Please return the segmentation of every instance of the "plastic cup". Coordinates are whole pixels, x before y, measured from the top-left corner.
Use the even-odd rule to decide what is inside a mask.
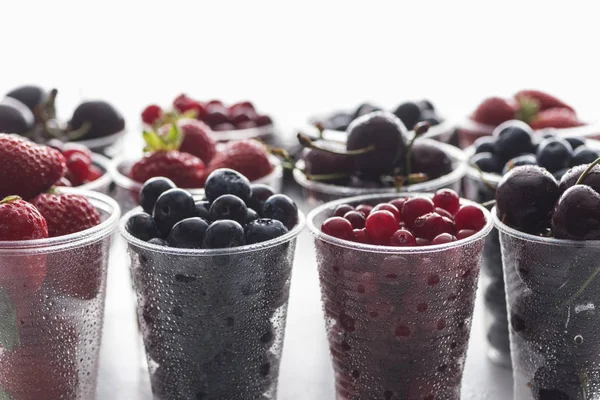
[[[353,205],[365,203],[373,205],[402,196],[413,196],[417,194],[379,194],[340,200],[322,205],[309,213],[307,225],[314,236],[326,324],[335,375],[337,400],[387,399],[437,399],[458,400],[470,330],[480,265],[485,238],[492,228],[492,221],[488,211],[482,208],[488,220],[484,228],[471,237],[447,244],[421,247],[387,247],[361,244],[338,239],[322,233],[320,227],[323,221],[332,215],[336,206],[346,203]],[[476,204],[465,200],[461,200],[463,204]]]
[[[100,193],[61,188],[63,193],[77,193],[85,195],[100,213],[103,221],[100,225],[84,231],[56,238],[10,242],[0,240],[0,398],[14,400],[65,399],[87,400],[95,398],[99,351],[103,321],[106,286],[106,278],[112,234],[118,223],[120,213],[117,203]]]
[[[326,202],[347,197],[381,193],[389,193],[396,192],[398,189],[391,187],[358,187],[344,186],[310,180],[298,169],[293,170],[294,179],[302,188],[303,195],[306,201],[312,205],[316,205]],[[426,192],[434,192],[443,188],[450,188],[460,193],[462,179],[466,172],[465,158],[463,152],[459,149],[453,146],[435,141],[431,139],[418,139],[420,142],[432,144],[441,148],[449,155],[452,160],[453,166],[453,171],[448,174],[426,182],[414,184],[402,187],[402,191],[415,193]],[[303,161],[299,161],[297,165],[300,169],[304,166]]]
[[[515,400],[536,399],[560,399],[579,400],[600,398],[600,318],[595,305],[600,302],[597,275],[600,270],[600,241],[575,241],[535,236],[523,233],[509,227],[499,220],[494,209],[492,213],[495,224],[500,233],[510,325],[510,332]]]
[[[292,267],[297,236],[303,228],[304,216],[300,213],[300,223],[285,235],[267,242],[230,249],[198,250],[172,248],[153,245],[134,238],[125,230],[125,222],[138,208],[122,217],[120,232],[128,244],[134,288],[138,299],[138,314],[145,346],[153,395],[157,399],[275,399],[286,318]]]

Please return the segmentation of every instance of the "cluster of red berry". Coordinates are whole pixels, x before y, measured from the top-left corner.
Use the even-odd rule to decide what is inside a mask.
[[[433,199],[422,196],[395,199],[386,203],[381,203],[374,206],[366,204],[361,204],[355,207],[345,204],[338,206],[334,211],[334,215],[323,222],[321,229],[323,233],[342,239],[361,243],[388,246],[423,246],[447,243],[466,238],[474,234],[486,225],[485,215],[479,207],[469,204],[461,205],[458,194],[450,189],[441,189],[435,193]]]
[[[88,148],[82,145],[74,143],[64,143],[56,140],[52,140],[47,145],[54,148],[62,153],[66,160],[66,165],[67,169],[64,176],[55,184],[58,186],[79,186],[96,180],[102,176],[105,172],[92,163],[92,153]]]

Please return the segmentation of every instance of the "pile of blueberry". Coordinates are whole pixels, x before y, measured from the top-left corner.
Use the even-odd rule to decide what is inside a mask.
[[[600,154],[596,151],[586,146],[584,140],[579,138],[561,138],[557,130],[553,129],[547,129],[534,136],[533,130],[524,122],[513,120],[499,125],[495,130],[492,136],[481,137],[474,143],[475,153],[470,161],[477,166],[484,172],[499,174],[503,175],[516,166],[527,165],[538,165],[544,168],[559,179],[572,167],[593,162]]]
[[[263,242],[284,235],[298,223],[298,210],[295,202],[286,195],[275,194],[271,188],[262,184],[251,184],[247,178],[232,169],[216,169],[208,176],[205,186],[205,199],[196,201],[189,192],[176,187],[172,181],[162,177],[152,178],[145,183],[140,193],[140,204],[144,211],[132,215],[126,225],[127,229],[133,236],[153,244],[180,248],[205,249],[228,248]]]

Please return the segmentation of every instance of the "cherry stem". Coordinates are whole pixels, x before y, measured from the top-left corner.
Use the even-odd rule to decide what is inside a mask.
[[[591,171],[594,167],[600,163],[600,157],[599,157],[587,167],[577,180],[576,185],[582,184],[583,181]]]
[[[323,135],[325,130],[325,128],[322,122],[318,122],[314,125],[318,132],[318,138],[319,140],[323,139]]]
[[[489,210],[495,206],[496,202],[496,200],[490,200],[479,204],[483,207]]]
[[[338,151],[321,147],[316,144],[307,136],[301,133],[298,133],[297,137],[300,143],[303,147],[310,148],[333,154],[339,155],[343,155],[352,156],[365,154],[375,150],[375,145],[372,144],[366,147],[360,149],[354,150]]]
[[[425,121],[417,124],[414,129],[414,135],[410,142],[406,151],[406,155],[405,176],[409,176],[411,171],[412,151],[414,144],[417,139],[428,131],[430,127],[430,123]]]
[[[0,204],[5,204],[13,201],[20,200],[21,200],[21,197],[17,195],[10,195],[12,196],[8,196],[1,200],[0,199]]]
[[[344,173],[321,174],[310,174],[305,171],[301,169],[299,169],[309,180],[314,181],[334,180],[347,178],[350,177],[350,174]]]
[[[481,180],[484,184],[486,186],[491,190],[495,192],[496,191],[496,187],[495,187],[485,179],[484,174],[483,176],[484,173],[478,165],[474,163],[470,163],[470,166],[476,169],[477,169],[478,172]]]

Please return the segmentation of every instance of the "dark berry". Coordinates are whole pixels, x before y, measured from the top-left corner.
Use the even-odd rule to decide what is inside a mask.
[[[6,96],[15,99],[19,101],[29,108],[32,112],[36,113],[36,108],[44,103],[48,98],[48,92],[41,87],[32,85],[25,85],[16,88],[7,93]]]
[[[200,200],[195,202],[195,216],[204,219],[208,221],[210,221],[210,204],[209,202],[204,200]]]
[[[267,115],[258,115],[254,121],[258,127],[260,127],[270,125],[273,123],[271,118]]]
[[[342,217],[335,216],[329,218],[322,223],[321,227],[321,231],[326,234],[338,238],[351,241],[354,240],[354,236],[352,224],[349,221]]]
[[[435,179],[448,174],[453,170],[452,160],[444,150],[433,144],[417,141],[413,146],[411,154],[411,173],[422,173],[427,175],[428,179]],[[396,164],[400,167],[404,168],[404,165]]]
[[[12,98],[5,98],[0,101],[0,132],[7,132],[19,134],[26,134],[34,128],[35,120],[34,114],[21,102]]]
[[[430,198],[424,197],[414,197],[407,199],[401,211],[403,221],[406,225],[406,227],[410,230],[414,229],[414,225],[417,218],[428,213],[433,212],[435,207],[433,202]]]
[[[402,210],[405,202],[406,202],[406,198],[399,198],[389,201],[389,204],[393,205],[397,210],[401,213]],[[400,221],[401,219],[401,214],[399,219]],[[357,209],[358,211],[358,206]]]
[[[160,246],[168,246],[168,242],[166,240],[159,238],[153,238],[148,241],[148,243]]]
[[[182,248],[197,249],[202,248],[205,235],[209,225],[206,221],[198,217],[191,217],[183,220],[174,225],[167,239],[168,244],[173,247]]]
[[[460,199],[458,195],[454,190],[450,189],[439,189],[435,194],[433,198],[433,202],[435,206],[441,208],[445,210],[452,215],[456,214],[460,207]]]
[[[214,111],[210,112],[209,113],[204,119],[205,122],[212,127],[214,127],[221,124],[227,123],[231,123],[229,117],[224,109],[215,109]]]
[[[496,138],[495,149],[495,154],[502,160],[509,160],[523,153],[528,153],[532,151],[533,144],[532,139],[532,130],[528,125],[520,121],[509,121],[499,126],[494,132]]]
[[[394,216],[397,221],[400,222],[401,218],[401,216],[400,212],[397,207],[392,204],[388,203],[381,203],[377,205],[370,211],[373,212],[381,210],[385,210],[391,212]]]
[[[475,150],[475,154],[482,153],[488,153],[495,154],[495,143],[496,139],[492,136],[484,136],[479,138],[474,142]]]
[[[498,216],[504,223],[518,230],[528,233],[538,233],[548,225],[553,208],[559,196],[558,183],[548,171],[538,166],[521,166],[510,170],[501,180],[496,191],[496,205]],[[457,224],[458,229],[463,229]]]
[[[600,153],[584,146],[579,146],[575,151],[574,149],[573,155],[570,162],[570,166],[573,167],[579,165],[585,164],[589,164],[595,161],[599,156],[600,158]]]
[[[537,161],[539,165],[545,168],[551,173],[561,169],[569,167],[573,153],[572,147],[566,140],[558,138],[550,138],[552,139],[547,139],[540,143],[537,153]]]
[[[235,221],[243,225],[245,223],[247,211],[247,205],[238,197],[233,195],[227,194],[219,197],[212,202],[209,212],[210,214],[210,220],[214,221],[227,219]]]
[[[184,219],[194,217],[195,215],[195,205],[194,200],[190,193],[182,189],[174,188],[175,189],[170,189],[160,195],[155,204],[153,216],[157,226],[164,236],[168,235],[172,227],[178,222]]]
[[[90,164],[90,160],[87,156],[80,154],[73,154],[68,158],[67,163],[67,167],[70,172],[72,178],[71,180],[73,184],[77,186],[83,184],[88,177]]]
[[[368,234],[368,233],[365,228],[361,229],[355,229],[353,230],[354,236],[354,240],[357,242],[365,244],[372,244],[372,241]]]
[[[397,117],[403,122],[407,129],[412,130],[418,121],[419,122],[421,119],[421,108],[416,103],[412,102],[406,102],[401,104],[394,110],[393,114]]]
[[[406,247],[411,246],[416,246],[416,240],[413,234],[409,231],[405,229],[398,229],[392,236],[389,243],[390,246]]]
[[[446,224],[443,219],[443,217],[438,214],[433,212],[422,215],[415,220],[414,227],[412,231],[417,237],[421,237],[429,240],[433,239],[440,234],[445,232]]]
[[[353,229],[361,229],[365,227],[365,222],[366,218],[365,217],[361,212],[355,211],[348,211],[344,216],[344,218],[348,220],[352,225]]]
[[[369,215],[373,208],[373,206],[365,204],[360,204],[362,205],[358,205],[355,209],[360,212],[366,217]]]
[[[155,177],[146,181],[143,186],[140,192],[140,204],[145,211],[150,214],[153,212],[155,204],[160,195],[166,191],[170,189],[176,188],[176,186],[170,179],[163,177]]]
[[[125,121],[122,115],[109,103],[102,101],[88,101],[80,104],[75,110],[69,123],[70,130],[79,130],[86,122],[90,128],[81,138],[82,140],[103,137],[123,131],[125,127]]]
[[[354,119],[355,119],[364,115],[372,113],[377,111],[381,111],[381,108],[377,106],[368,103],[364,103],[360,105],[359,105],[355,111],[353,118]]]
[[[311,149],[304,149],[302,155],[305,165],[305,174],[313,175],[342,174],[352,170],[354,165],[354,161],[352,156],[341,154],[335,154],[316,149],[309,148]],[[344,150],[343,146],[332,144],[329,142],[318,142],[319,146],[334,150]],[[336,180],[326,180],[336,182]]]
[[[429,126],[434,126],[439,125],[442,121],[442,120],[437,114],[435,111],[423,110],[419,119],[419,122],[427,122],[431,125]]]
[[[502,172],[503,175],[515,167],[519,166],[528,165],[538,165],[537,159],[534,154],[523,154],[512,159],[507,162],[504,166]]]
[[[366,218],[365,227],[370,238],[377,244],[381,244],[381,245],[389,243],[391,237],[398,229],[398,222],[395,217],[389,210],[372,211],[369,216]]]
[[[582,138],[575,137],[571,137],[569,138],[565,138],[565,139],[571,146],[573,150],[585,145],[585,140]]]
[[[457,240],[458,239],[454,236],[448,233],[441,233],[432,240],[431,243],[433,245],[443,244],[453,242]]]
[[[342,204],[342,205],[337,206],[334,211],[334,216],[344,217],[345,214],[351,211],[354,211],[354,207],[353,207],[350,205],[346,204]]]
[[[481,171],[491,173],[495,173],[500,174],[503,168],[503,164],[501,159],[491,153],[478,153],[471,157],[470,162],[471,164],[475,164]]]
[[[245,223],[246,225],[253,221],[254,221],[260,218],[260,216],[256,211],[251,208],[247,208]]]
[[[127,231],[132,235],[137,238],[144,241],[148,241],[151,239],[162,236],[158,229],[153,218],[148,214],[144,212],[139,212],[131,216],[127,222],[126,227]]]
[[[205,194],[208,201],[212,202],[217,198],[225,194],[230,194],[239,197],[242,201],[246,202],[250,200],[252,193],[250,182],[245,176],[234,170],[226,168],[222,168],[214,171],[208,176],[205,185]]]
[[[297,206],[292,199],[285,195],[281,194],[275,194],[267,199],[263,207],[261,217],[275,219],[281,221],[287,229],[292,229],[298,222],[298,210]]]
[[[552,230],[554,237],[561,239],[582,240],[596,240],[600,239],[600,194],[590,187],[586,185],[574,185],[565,191],[558,201],[552,217]]]
[[[486,224],[486,218],[483,212],[479,207],[472,205],[463,205],[456,214],[454,221],[456,228],[458,231],[466,229],[477,231],[481,230]]]
[[[241,246],[245,244],[245,236],[243,227],[238,222],[231,220],[219,220],[212,223],[208,228],[205,233],[203,247],[207,249],[230,248]]]
[[[246,244],[252,244],[267,241],[281,236],[287,233],[288,230],[280,221],[266,218],[258,219],[251,222],[246,226],[245,232]]]
[[[247,206],[258,212],[259,212],[263,209],[264,203],[269,197],[275,194],[273,190],[270,186],[263,184],[251,184],[251,197],[247,202]]]
[[[587,169],[588,165],[581,165],[572,168],[567,171],[561,178],[559,188],[561,194],[565,191],[570,187],[574,186],[582,174]],[[591,187],[595,190],[600,193],[600,166],[594,166],[590,172],[586,175],[581,183]]]

